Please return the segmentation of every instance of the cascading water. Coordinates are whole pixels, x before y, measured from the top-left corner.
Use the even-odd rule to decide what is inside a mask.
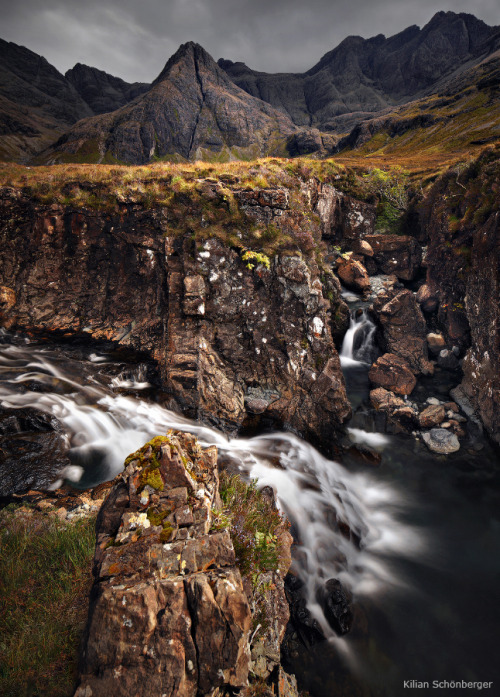
[[[373,355],[374,345],[374,337],[376,328],[365,309],[357,309],[351,311],[350,324],[349,328],[344,338],[340,354],[340,359],[342,367],[354,367],[369,364]]]
[[[113,377],[105,387],[86,370],[84,361],[70,366],[53,352],[28,346],[7,346],[0,351],[0,403],[5,407],[16,408],[33,406],[56,417],[64,427],[70,444],[69,456],[75,465],[59,473],[54,486],[60,486],[63,477],[77,481],[77,486],[91,486],[114,477],[121,470],[125,457],[152,437],[173,428],[195,433],[204,445],[215,444],[225,456],[233,459],[244,475],[258,480],[261,486],[270,485],[276,492],[279,505],[294,526],[300,545],[295,568],[306,586],[311,611],[327,636],[334,637],[316,600],[316,590],[329,578],[337,578],[357,594],[374,593],[382,588],[395,587],[405,582],[391,571],[390,555],[415,555],[423,544],[416,531],[397,521],[397,513],[405,508],[406,501],[400,492],[386,484],[379,484],[369,475],[350,473],[339,464],[325,458],[309,444],[288,433],[264,435],[248,439],[238,438],[230,440],[219,431],[189,420],[156,404],[129,395],[117,394],[114,390],[120,381]],[[92,354],[91,361],[101,366],[107,359]],[[80,370],[86,375],[85,385],[73,375]],[[142,382],[136,386],[144,389],[147,385]],[[129,377],[127,387],[134,386]],[[343,525],[344,535],[338,530]]]
[[[292,667],[312,697],[328,697],[333,694],[356,694],[362,697],[401,697],[405,680],[493,680],[498,676],[496,640],[500,619],[495,601],[500,575],[500,541],[498,457],[483,439],[445,458],[428,452],[424,445],[413,437],[368,433],[361,428],[349,428],[351,441],[383,452],[378,469],[345,455],[349,469],[320,455],[312,446],[287,432],[230,440],[217,430],[195,423],[149,400],[146,368],[116,365],[116,356],[27,345],[12,345],[10,338],[0,349],[0,404],[10,408],[33,406],[57,417],[66,431],[72,467],[65,472],[52,471],[52,476],[79,479],[77,486],[88,487],[117,475],[126,456],[150,438],[171,428],[193,432],[205,444],[217,444],[223,458],[230,458],[243,474],[275,489],[280,507],[291,521],[299,543],[295,549],[295,568],[307,591],[310,610],[330,639],[303,650]],[[317,601],[316,589],[329,578],[337,578],[354,593],[354,619],[351,632],[342,637],[334,636]],[[346,378],[366,382],[359,409],[366,409],[368,367],[361,352],[373,339],[373,327],[366,313],[358,312],[352,321],[344,352]],[[439,690],[440,695],[456,694],[456,690]],[[447,398],[449,386],[443,386],[442,398]]]

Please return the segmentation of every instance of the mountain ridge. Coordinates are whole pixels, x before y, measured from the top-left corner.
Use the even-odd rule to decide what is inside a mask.
[[[350,35],[304,73],[266,73],[252,70],[246,64],[221,58],[216,63],[203,47],[192,41],[181,44],[152,83],[129,83],[104,71],[78,63],[62,75],[41,56],[15,44],[0,40],[0,158],[38,164],[64,161],[142,163],[162,159],[250,159],[265,155],[295,156],[312,154],[318,158],[338,152],[339,146],[357,147],[383,128],[400,136],[402,128],[431,124],[435,119],[434,106],[423,102],[424,118],[400,120],[399,109],[432,95],[455,89],[465,74],[469,82],[460,88],[474,91],[475,74],[472,69],[500,49],[500,26],[490,26],[468,13],[438,12],[423,28],[413,25],[388,38],[381,34],[367,39]],[[487,99],[493,115],[498,112],[497,91],[485,88],[485,80],[496,80],[494,67],[489,76],[482,75],[480,101]]]

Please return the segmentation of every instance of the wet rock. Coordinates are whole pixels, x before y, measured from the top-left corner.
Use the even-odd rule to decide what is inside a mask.
[[[460,363],[457,357],[454,352],[447,349],[442,349],[439,353],[437,360],[438,365],[442,368],[449,370],[455,370],[459,367]]]
[[[405,432],[407,433],[412,432],[415,427],[417,427],[419,422],[418,417],[418,413],[410,406],[402,406],[391,411],[388,421],[388,432]]]
[[[413,293],[408,290],[403,290],[395,294],[384,304],[385,296],[381,295],[375,304],[375,308],[384,333],[384,341],[388,351],[405,359],[414,373],[433,374],[433,364],[428,360],[427,343],[427,329],[425,320]]]
[[[348,633],[351,629],[353,617],[348,598],[340,582],[336,579],[330,579],[316,592],[316,597],[323,610],[326,618],[331,627],[340,635]]]
[[[430,313],[434,312],[438,306],[439,300],[435,292],[431,288],[428,284],[423,284],[419,289],[416,296],[417,301],[425,312]]]
[[[375,409],[379,410],[387,410],[391,411],[405,405],[404,400],[397,396],[392,392],[381,387],[370,391],[370,400]]]
[[[305,646],[311,646],[326,639],[317,620],[313,618],[307,606],[304,583],[296,576],[289,573],[285,579],[285,591],[290,610],[290,623],[291,624]]]
[[[422,437],[428,448],[433,452],[441,454],[449,454],[458,451],[460,448],[460,444],[456,435],[443,428],[434,428],[427,432],[422,434]]]
[[[430,405],[432,405],[437,406],[441,404],[440,400],[435,397],[430,397],[426,399],[426,402]]]
[[[433,354],[438,354],[445,347],[446,343],[444,338],[442,334],[434,333],[429,333],[426,338],[429,349]],[[418,294],[417,297],[418,300]]]
[[[410,368],[408,363],[400,356],[391,353],[387,353],[377,359],[369,371],[369,379],[374,384],[401,395],[407,395],[412,392],[416,384],[416,379]]]
[[[339,257],[337,261],[337,271],[338,275],[346,287],[357,292],[364,293],[370,290],[370,282],[368,274],[365,268],[360,262],[353,259],[350,255],[346,254]]]
[[[125,469],[102,507],[96,526],[97,538],[94,574],[95,578],[79,683],[74,697],[86,697],[91,694],[134,695],[166,694],[187,697],[212,694],[215,688],[241,688],[246,685],[249,667],[248,641],[251,625],[250,609],[227,531],[209,533],[212,505],[218,501],[217,450],[213,447],[202,449],[192,435],[170,433],[153,440],[127,459]],[[182,466],[186,472],[183,478],[179,472]]]
[[[366,235],[364,239],[372,247],[374,254],[374,258],[380,271],[387,274],[394,274],[400,279],[408,281],[414,279],[419,269],[422,259],[422,250],[420,245],[414,237],[406,236],[383,234],[376,234],[374,235]]]
[[[446,415],[446,411],[444,407],[440,405],[439,406],[431,405],[420,413],[419,418],[419,423],[421,428],[432,428],[438,425],[444,420]]]

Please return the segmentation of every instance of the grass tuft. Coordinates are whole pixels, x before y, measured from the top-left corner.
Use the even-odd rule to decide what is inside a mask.
[[[34,513],[23,518],[8,511],[0,513],[0,543],[2,552],[0,556],[0,694],[4,697],[68,697],[72,694],[77,673],[78,650],[88,613],[88,595],[91,585],[91,566],[95,543],[94,517],[70,523],[65,523]]]

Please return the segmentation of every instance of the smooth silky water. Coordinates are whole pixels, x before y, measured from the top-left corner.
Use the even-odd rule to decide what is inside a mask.
[[[111,354],[14,342],[6,335],[0,350],[0,403],[6,407],[33,406],[57,417],[65,428],[72,467],[50,474],[55,488],[66,478],[82,489],[112,478],[121,470],[124,458],[152,437],[172,428],[194,432],[203,444],[214,444],[243,474],[275,489],[279,504],[290,520],[298,540],[294,564],[307,589],[310,609],[329,639],[301,652],[293,667],[303,686],[314,697],[349,695],[398,697],[405,693],[403,680],[494,680],[498,675],[495,641],[499,626],[498,583],[500,579],[499,498],[498,459],[480,433],[469,438],[460,452],[447,457],[433,455],[414,437],[378,434],[371,411],[362,405],[368,392],[367,374],[373,341],[373,325],[366,312],[357,313],[344,343],[342,362],[356,411],[350,426],[349,439],[381,453],[381,465],[375,468],[347,455],[344,465],[324,458],[314,447],[288,432],[230,439],[215,429],[189,420],[153,401],[155,394],[146,380],[146,366],[117,365],[117,358]],[[338,578],[354,595],[354,621],[351,633],[340,639],[329,627],[315,598],[317,587],[330,578]],[[353,543],[337,531],[336,521],[346,524],[361,543]]]

